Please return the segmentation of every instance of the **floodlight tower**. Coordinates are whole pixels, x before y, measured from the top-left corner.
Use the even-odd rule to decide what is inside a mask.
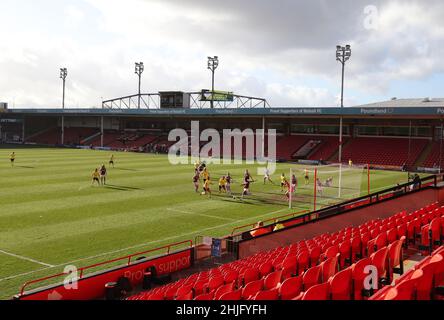
[[[62,79],[63,86],[62,93],[62,109],[66,108],[65,107],[65,89],[66,79],[68,72],[67,73],[67,68],[60,68],[60,79]],[[64,116],[62,113],[62,116],[61,121],[62,119],[61,128],[61,143],[63,146],[64,142]]]
[[[219,64],[218,56],[213,56],[215,57],[208,57],[208,68],[212,73],[212,83],[211,102],[211,108],[215,107],[214,106],[214,77],[215,71]]]
[[[138,109],[140,109],[141,91],[141,76],[144,70],[144,66],[143,62],[136,62],[135,65],[135,74],[139,75],[138,76]]]
[[[350,45],[343,46],[337,45],[336,48],[336,60],[340,62],[342,66],[341,88],[341,108],[343,108],[343,102],[344,82],[344,78],[345,64],[347,60],[351,57],[351,49]],[[339,153],[338,157],[339,163],[342,163],[342,149],[343,119],[341,114],[340,118],[339,139]]]

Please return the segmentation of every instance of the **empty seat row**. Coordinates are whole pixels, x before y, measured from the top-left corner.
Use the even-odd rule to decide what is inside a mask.
[[[328,233],[284,247],[280,247],[220,266],[211,270],[194,274],[189,277],[167,285],[131,297],[131,299],[183,299],[187,298],[202,299],[219,299],[225,294],[233,299],[235,295],[240,295],[240,299],[251,299],[257,296],[264,300],[266,293],[273,297],[277,292],[279,298],[285,298],[288,285],[283,285],[288,280],[299,277],[304,285],[299,289],[294,291],[306,292],[312,285],[323,284],[338,271],[344,270],[354,265],[378,261],[381,284],[391,282],[393,278],[393,273],[403,274],[402,244],[407,243],[408,229],[405,225],[412,221],[417,221],[432,212],[444,212],[442,208],[435,203],[409,215],[404,210],[386,219],[371,220],[357,227],[349,227],[334,233]],[[354,291],[350,296],[354,299],[361,299],[360,290]],[[284,294],[278,290],[278,284],[282,284],[284,289]],[[333,270],[326,267],[327,261],[334,266]],[[254,295],[252,288],[260,288]],[[292,280],[288,283],[293,283],[298,280]]]

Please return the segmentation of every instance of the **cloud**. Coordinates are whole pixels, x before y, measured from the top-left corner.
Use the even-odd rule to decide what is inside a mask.
[[[220,65],[216,72],[216,89],[267,98],[272,105],[337,106],[338,101],[340,78],[340,64],[335,61],[335,44],[352,44],[352,56],[346,67],[346,104],[366,103],[369,96],[392,96],[393,84],[426,80],[444,72],[444,23],[441,17],[444,12],[444,4],[437,0],[423,1],[375,1],[377,29],[366,28],[368,1],[340,1],[248,0],[243,1],[163,0],[101,0],[65,1],[43,0],[37,10],[30,10],[31,0],[22,1],[20,5],[11,0],[6,0],[0,6],[6,17],[0,24],[0,70],[8,77],[0,77],[0,100],[14,101],[17,107],[57,107],[60,103],[61,82],[58,76],[58,67],[68,67],[67,92],[67,106],[98,107],[101,97],[110,98],[136,93],[137,81],[134,71],[134,61],[144,61],[145,67],[142,83],[143,92],[154,92],[161,90],[198,90],[210,87],[210,74],[206,67],[206,57],[211,54],[220,56]]]

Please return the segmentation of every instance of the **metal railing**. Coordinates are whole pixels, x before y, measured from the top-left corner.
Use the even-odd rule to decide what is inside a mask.
[[[374,204],[378,202],[383,201],[401,196],[405,194],[412,193],[431,187],[436,187],[438,183],[444,181],[444,176],[436,175],[431,175],[426,177],[421,178],[419,185],[414,185],[414,182],[410,182],[392,187],[376,192],[326,207],[322,208],[318,210],[302,214],[292,219],[288,219],[284,221],[280,221],[279,223],[287,223],[300,218],[301,222],[294,225],[295,226],[302,225],[313,221],[342,213],[361,207]],[[237,237],[239,241],[244,240],[245,231],[239,234],[233,235],[231,237]],[[272,228],[277,223],[273,223],[266,226],[256,228],[252,230],[263,228]]]

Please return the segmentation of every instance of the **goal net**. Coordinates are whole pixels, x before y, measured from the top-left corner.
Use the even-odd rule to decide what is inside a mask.
[[[299,203],[312,203],[311,209],[316,210],[364,195],[368,193],[369,180],[369,174],[367,166],[350,166],[342,164],[329,164],[331,165],[305,166],[298,165],[290,168],[288,180],[290,185],[294,185],[294,178],[296,178],[296,187],[290,189],[289,202],[289,208],[297,207]]]

